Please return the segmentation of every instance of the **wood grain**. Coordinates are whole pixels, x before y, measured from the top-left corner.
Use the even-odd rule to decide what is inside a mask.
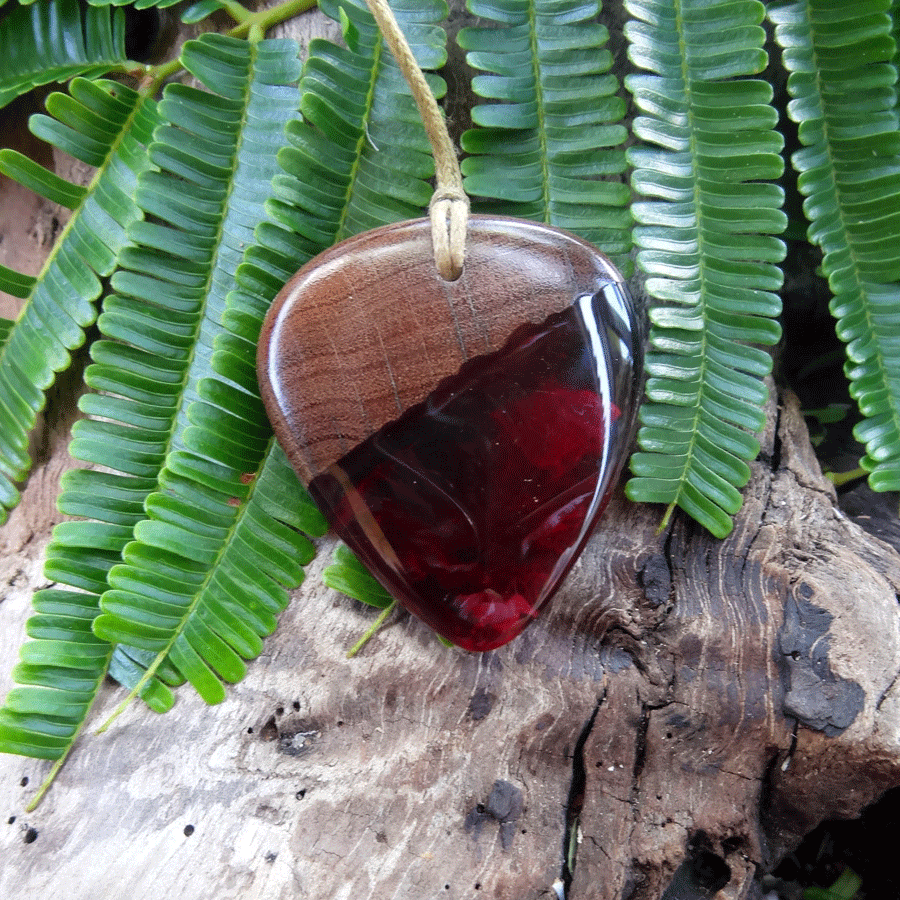
[[[306,483],[402,412],[425,398],[440,380],[456,373],[465,360],[499,349],[518,325],[539,322],[570,305],[576,297],[594,294],[607,284],[623,279],[603,254],[579,238],[536,223],[500,217],[472,216],[468,230],[466,258],[462,277],[450,283],[441,278],[435,267],[428,220],[399,223],[351,238],[317,257],[298,272],[277,296],[261,334],[258,366],[262,395],[277,435],[298,472]]]

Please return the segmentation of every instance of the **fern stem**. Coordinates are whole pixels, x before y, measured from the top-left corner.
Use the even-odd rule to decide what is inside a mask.
[[[165,63],[152,67],[147,67],[144,79],[139,87],[139,91],[145,96],[155,96],[163,83],[168,79],[184,69],[180,57],[178,57]]]
[[[869,474],[865,468],[859,467],[856,469],[844,472],[829,472],[825,474],[835,487],[840,487],[853,481],[863,479]]]
[[[528,14],[530,29],[531,58],[536,98],[537,122],[536,134],[540,144],[541,188],[541,204],[543,208],[543,223],[552,225],[550,189],[550,161],[549,142],[546,129],[545,114],[545,105],[541,77],[541,62],[540,49],[538,45],[537,13],[534,0],[529,0],[528,7]]]
[[[35,810],[51,787],[66,761],[69,755],[85,726],[89,714],[97,698],[100,688],[104,682],[102,676],[97,681],[91,698],[84,715],[60,757],[56,760],[34,796],[25,808],[25,812],[31,812]],[[103,672],[108,671],[109,661],[111,657],[111,652],[107,658],[107,662]]]
[[[33,812],[41,802],[65,763],[71,750],[74,745],[74,738],[64,752],[54,763],[50,771],[42,783],[34,796],[25,808],[25,812]]]
[[[246,37],[252,32],[262,37],[268,29],[308,10],[317,5],[317,0],[287,0],[285,2],[270,8],[251,13],[227,33],[235,37]],[[228,11],[232,12],[229,4]],[[234,6],[240,6],[236,2]]]
[[[255,14],[235,0],[221,0],[222,8],[234,19],[236,23],[241,24],[245,22]]]
[[[397,606],[397,601],[393,600],[380,614],[372,625],[352,648],[348,650],[346,655],[348,659],[357,655],[365,645],[383,625],[389,616]]]
[[[131,703],[134,699],[152,679],[155,675],[159,667],[166,658],[168,653],[159,653],[136,685],[99,728],[94,733],[97,735],[103,734],[125,710]]]

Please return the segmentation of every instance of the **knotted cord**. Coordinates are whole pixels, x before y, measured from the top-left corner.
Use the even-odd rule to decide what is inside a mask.
[[[470,201],[463,188],[462,177],[454,146],[450,138],[443,115],[436,101],[387,0],[365,0],[387,44],[411,90],[431,144],[435,163],[436,188],[429,204],[433,247],[436,266],[441,276],[448,281],[456,280],[462,272]]]

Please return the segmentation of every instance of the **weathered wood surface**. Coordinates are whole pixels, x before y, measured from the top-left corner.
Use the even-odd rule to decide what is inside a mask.
[[[658,511],[617,503],[547,616],[507,648],[478,656],[444,648],[415,620],[398,618],[354,661],[343,657],[372,614],[322,586],[318,574],[329,555],[328,540],[261,659],[223,705],[209,709],[184,690],[173,713],[159,718],[135,705],[105,736],[86,735],[38,811],[22,812],[48,764],[0,756],[2,866],[0,896],[86,898],[114,892],[145,899],[167,891],[184,898],[321,897],[551,897],[563,875],[568,826],[577,818],[571,898],[660,898],[679,867],[695,858],[727,880],[719,898],[751,898],[754,869],[826,816],[854,814],[886,787],[900,783],[898,556],[843,517],[811,456],[797,408],[787,399],[748,489],[746,506],[734,535],[720,544],[680,519],[668,532],[655,536]],[[0,690],[6,690],[47,535],[56,480],[66,462],[58,451],[40,466],[3,537]],[[100,722],[116,701],[110,690],[96,719]]]
[[[173,712],[160,718],[135,705],[104,736],[85,735],[41,807],[23,811],[50,764],[0,755],[0,896],[13,900],[43,896],[79,900],[115,894],[143,900],[168,894],[186,900],[272,898],[553,898],[568,879],[568,900],[691,898],[754,898],[754,874],[825,816],[853,815],[886,788],[900,783],[900,555],[847,520],[815,463],[796,404],[786,396],[772,404],[763,446],[734,535],[719,543],[679,516],[665,533],[655,534],[660,511],[616,501],[548,615],[509,646],[481,656],[444,648],[416,621],[398,617],[353,661],[343,654],[370,622],[373,613],[323,587],[318,573],[331,556],[328,539],[261,658],[220,707],[208,708],[184,689]],[[60,474],[70,463],[64,451],[77,387],[70,377],[54,390],[23,503],[0,534],[0,694],[6,694],[34,588],[43,586],[40,558],[56,516],[53,503]],[[46,210],[21,229],[21,253],[42,238]],[[96,715],[98,725],[119,699],[110,686]]]

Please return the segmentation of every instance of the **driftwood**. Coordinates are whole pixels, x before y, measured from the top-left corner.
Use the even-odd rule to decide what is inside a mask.
[[[599,900],[760,896],[757,876],[825,817],[854,816],[888,787],[900,785],[900,555],[846,518],[816,463],[794,398],[773,393],[763,445],[734,534],[720,543],[678,514],[667,531],[656,534],[660,511],[617,499],[549,612],[510,646],[480,656],[445,648],[417,621],[399,615],[352,661],[344,657],[374,613],[324,587],[319,574],[332,555],[328,538],[263,655],[220,707],[208,708],[185,688],[171,714],[158,717],[135,704],[102,736],[86,733],[40,808],[23,811],[50,764],[16,757],[0,756],[0,896],[13,900],[45,896],[76,900],[106,896],[204,898],[474,898]],[[58,475],[72,463],[64,453],[78,379],[68,377],[53,391],[24,500],[0,535],[0,694],[6,694],[34,588],[42,586],[41,556],[53,522]],[[111,685],[101,699],[98,724],[120,698]],[[23,253],[44,233],[32,227],[22,233]]]
[[[371,612],[323,587],[318,574],[331,553],[328,539],[262,658],[221,707],[208,708],[184,690],[173,712],[160,718],[135,705],[105,736],[86,735],[37,812],[22,811],[49,764],[12,757],[0,757],[0,795],[4,804],[2,897],[88,898],[115,892],[146,899],[167,891],[181,897],[554,897],[554,884],[570,898],[661,898],[674,879],[682,897],[752,898],[756,874],[825,817],[853,815],[900,779],[898,672],[900,668],[900,557],[837,511],[832,491],[817,469],[796,404],[788,395],[776,410],[735,533],[723,543],[711,539],[678,516],[672,529],[657,536],[658,511],[617,501],[548,614],[508,647],[480,656],[444,648],[417,621],[399,616],[353,661],[343,655],[371,618]],[[28,613],[29,591],[41,583],[39,554],[47,538],[56,480],[67,462],[59,449],[38,468],[4,535],[1,667],[4,691]],[[109,712],[116,698],[109,689],[96,721]]]

